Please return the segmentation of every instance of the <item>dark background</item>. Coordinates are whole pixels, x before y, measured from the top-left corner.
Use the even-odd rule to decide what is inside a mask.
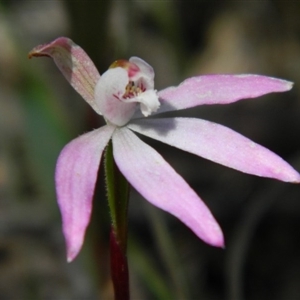
[[[1,0],[0,5],[0,299],[113,299],[108,264],[108,245],[109,217],[103,184],[103,173],[100,169],[92,224],[89,229],[83,251],[72,264],[66,263],[60,216],[56,203],[53,176],[56,159],[64,144],[84,132],[100,126],[104,123],[71,88],[50,59],[27,60],[27,53],[36,45],[48,42],[59,36],[69,36],[90,55],[102,74],[115,59],[140,56],[153,66],[156,72],[156,86],[158,90],[181,82],[186,77],[211,73],[254,73],[283,78],[295,82],[293,90],[287,93],[272,95],[224,106],[205,106],[185,111],[183,115],[198,117],[218,122],[232,128],[274,151],[300,171],[299,139],[300,130],[300,1],[129,1],[33,1]],[[226,250],[216,249],[205,244],[176,219],[152,207],[133,191],[130,204],[129,239],[129,259],[132,299],[194,299],[217,300],[300,299],[300,186],[243,174],[153,141],[146,140],[166,158],[206,202],[223,228],[226,241]]]

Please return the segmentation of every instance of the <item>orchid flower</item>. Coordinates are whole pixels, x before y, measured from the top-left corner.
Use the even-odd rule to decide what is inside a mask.
[[[72,261],[78,254],[83,244],[86,229],[90,221],[93,197],[98,170],[103,152],[108,143],[112,140],[114,160],[120,171],[132,186],[150,203],[176,217],[193,231],[202,240],[211,245],[220,247],[224,246],[223,234],[217,222],[205,204],[186,182],[163,158],[159,153],[140,139],[135,133],[146,136],[242,172],[289,182],[300,182],[300,175],[284,160],[267,149],[226,127],[209,121],[193,118],[150,118],[166,112],[185,109],[206,104],[229,104],[245,98],[255,98],[269,93],[289,91],[293,83],[284,80],[256,75],[210,75],[193,77],[186,80],[177,87],[170,87],[160,91],[154,90],[154,72],[151,66],[138,57],[131,57],[128,61],[122,60],[116,61],[101,77],[91,60],[83,50],[69,39],[61,37],[48,44],[38,46],[31,51],[29,56],[48,56],[53,58],[59,69],[75,89],[97,113],[105,119],[107,125],[77,137],[65,146],[58,158],[55,177],[58,202],[62,216],[64,236],[66,240],[68,261]]]

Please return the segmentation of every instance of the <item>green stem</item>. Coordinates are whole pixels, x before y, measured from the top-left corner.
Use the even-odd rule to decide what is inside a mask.
[[[110,141],[106,149],[105,156],[105,173],[108,202],[111,214],[112,221],[112,225],[110,239],[110,249],[111,271],[115,294],[115,300],[125,300],[129,299],[129,282],[126,250],[127,252],[127,216],[129,193],[129,184],[119,170],[114,161],[113,156],[112,142]]]

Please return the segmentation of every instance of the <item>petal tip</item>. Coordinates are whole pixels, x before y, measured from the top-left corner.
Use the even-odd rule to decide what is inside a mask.
[[[67,253],[67,262],[70,263],[76,258],[77,254],[73,253]]]
[[[194,231],[199,238],[200,238],[206,243],[211,246],[220,248],[224,248],[225,246],[224,236],[221,228],[217,222],[213,219],[212,222],[207,221],[205,226],[201,228],[202,227],[197,228],[202,230],[200,232],[196,230]],[[192,230],[196,228],[194,228],[191,228]],[[203,223],[204,219],[202,219]]]
[[[294,84],[295,83],[290,81],[284,80],[282,80],[283,86],[281,90],[278,91],[281,92],[285,92],[289,91],[293,88]]]
[[[47,51],[54,46],[59,45],[66,45],[66,44],[70,45],[71,40],[68,38],[64,37],[60,37],[49,43],[42,44],[35,47],[28,53],[28,58],[30,59],[33,57],[39,57],[44,56],[49,57],[51,56]]]
[[[289,167],[289,171],[281,175],[283,176],[277,177],[278,180],[295,184],[299,184],[300,182],[300,175],[295,169],[288,165]]]
[[[213,237],[210,237],[210,241],[206,241],[209,245],[220,248],[225,249],[225,243],[223,233],[220,231],[217,235],[212,238]]]
[[[294,84],[293,82],[283,80],[285,83],[285,87],[286,87],[285,91],[288,91],[292,89]]]
[[[33,57],[51,57],[51,52],[53,49],[53,48],[58,46],[62,47],[69,48],[74,44],[71,39],[70,39],[66,37],[60,37],[56,39],[49,43],[45,43],[37,46],[32,49],[28,54],[28,58],[30,59]]]
[[[290,181],[291,183],[295,184],[299,184],[300,182],[300,174],[297,174],[296,178]]]
[[[276,92],[283,92],[288,91],[292,89],[294,84],[293,82],[287,80],[274,78],[275,83],[277,83],[277,88],[273,91]],[[279,86],[278,84],[279,82]]]
[[[67,252],[66,254],[67,258],[67,262],[70,263],[76,258],[80,251],[82,247],[83,242],[82,240],[79,244],[73,245],[70,246],[67,241]]]

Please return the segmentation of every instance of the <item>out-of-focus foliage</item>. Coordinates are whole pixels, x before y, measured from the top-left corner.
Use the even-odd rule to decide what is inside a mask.
[[[296,1],[113,1],[19,1],[7,0],[0,2],[0,299],[111,299],[112,292],[108,268],[108,238],[109,218],[102,183],[102,168],[100,173],[92,224],[83,252],[74,263],[67,265],[58,209],[56,204],[53,179],[56,159],[63,145],[80,134],[104,123],[71,88],[50,60],[44,59],[27,60],[27,53],[35,46],[63,35],[70,37],[88,53],[103,73],[113,60],[137,55],[148,61],[156,70],[156,89],[177,84],[187,76],[210,73],[257,73],[284,78],[296,82],[292,92],[237,103],[226,107],[218,106],[188,110],[185,115],[205,118],[228,126],[275,151],[300,170],[299,144],[300,128],[300,2]],[[295,299],[299,297],[300,263],[299,247],[300,191],[298,186],[242,174],[149,140],[191,185],[210,207],[223,228],[227,242],[226,250],[216,249],[204,244],[175,219],[147,205],[133,192],[129,211],[130,217],[129,264],[131,275],[132,299]]]

